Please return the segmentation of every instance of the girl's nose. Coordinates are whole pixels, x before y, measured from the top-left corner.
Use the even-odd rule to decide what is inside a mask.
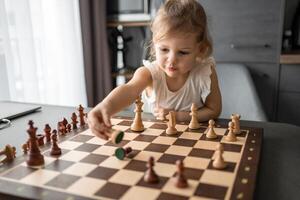
[[[176,61],[176,55],[174,53],[170,52],[168,56],[168,61],[170,64],[174,64]]]

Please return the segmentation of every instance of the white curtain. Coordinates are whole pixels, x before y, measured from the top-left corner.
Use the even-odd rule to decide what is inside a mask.
[[[0,63],[3,68],[0,72],[7,73],[7,78],[8,92],[10,100],[28,102],[62,105],[76,106],[79,104],[87,105],[86,91],[85,86],[83,61],[82,44],[80,25],[79,5],[78,0],[0,0],[0,59],[2,54],[5,60]]]

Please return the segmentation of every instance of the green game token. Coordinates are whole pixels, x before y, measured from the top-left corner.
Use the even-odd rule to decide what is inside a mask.
[[[124,132],[122,131],[120,131],[115,139],[115,143],[117,144],[121,142],[122,141],[124,136]]]
[[[120,160],[123,160],[125,156],[126,153],[124,149],[120,147],[121,148],[117,148],[115,151],[115,153],[116,157]]]

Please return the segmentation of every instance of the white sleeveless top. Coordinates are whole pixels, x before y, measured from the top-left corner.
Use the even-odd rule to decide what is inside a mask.
[[[173,92],[169,90],[166,81],[166,76],[164,72],[157,66],[156,61],[151,62],[146,60],[143,61],[144,66],[150,71],[152,78],[153,84],[153,88],[151,96],[147,96],[145,89],[142,94],[142,99],[144,103],[144,107],[143,108],[144,112],[149,112],[153,113],[154,109],[157,105],[160,107],[167,109],[171,109],[177,111],[190,111],[191,103],[196,103],[197,107],[199,108],[203,107],[206,99],[210,92],[211,82],[210,76],[212,72],[211,67],[215,67],[215,61],[213,57],[210,57],[198,63],[198,65],[191,70],[187,79],[184,85],[177,91]]]

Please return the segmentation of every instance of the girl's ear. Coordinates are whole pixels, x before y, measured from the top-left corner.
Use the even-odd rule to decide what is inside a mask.
[[[200,57],[198,58],[202,59],[204,54],[205,54],[206,49],[202,43],[199,43],[198,45],[198,49],[197,58]]]

